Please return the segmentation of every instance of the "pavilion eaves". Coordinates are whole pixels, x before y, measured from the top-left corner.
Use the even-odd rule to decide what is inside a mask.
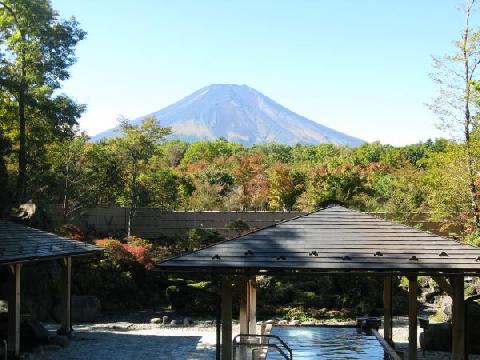
[[[480,249],[476,247],[400,224],[384,220],[370,214],[348,209],[340,206],[332,206],[321,210],[202,249],[158,263],[156,268],[161,271],[200,272],[243,272],[256,273],[282,271],[311,272],[389,272],[412,273],[465,273],[475,274],[480,272]]]

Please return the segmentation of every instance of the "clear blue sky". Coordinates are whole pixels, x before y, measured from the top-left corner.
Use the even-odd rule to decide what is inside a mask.
[[[92,135],[115,125],[118,115],[134,118],[160,109],[204,86],[214,83],[232,83],[249,85],[290,109],[313,120],[368,141],[376,140],[397,145],[412,143],[442,134],[435,127],[435,119],[425,105],[435,95],[436,89],[428,74],[431,70],[431,54],[440,55],[452,50],[452,41],[461,33],[463,19],[456,0],[408,0],[400,1],[378,0],[241,0],[236,1],[216,0],[138,0],[134,1],[104,0],[52,0],[53,7],[64,17],[75,15],[89,36],[78,47],[78,62],[72,68],[72,76],[64,85],[64,91],[79,101],[88,104],[88,112],[81,118],[81,126]]]

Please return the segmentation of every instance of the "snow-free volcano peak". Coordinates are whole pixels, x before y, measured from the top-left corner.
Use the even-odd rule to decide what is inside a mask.
[[[247,145],[274,142],[284,144],[314,144],[329,143],[350,146],[360,145],[363,141],[310,120],[284,107],[258,91],[245,85],[225,84],[213,84],[200,89],[179,101],[156,112],[137,118],[133,122],[140,122],[147,116],[154,116],[159,119],[162,126],[172,127],[172,137],[188,141],[211,140],[222,138]],[[115,135],[115,128],[101,133],[93,137],[94,142]]]

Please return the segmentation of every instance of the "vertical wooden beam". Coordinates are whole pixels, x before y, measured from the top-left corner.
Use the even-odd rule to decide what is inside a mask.
[[[455,275],[451,277],[451,284],[453,288],[452,305],[452,360],[463,360],[466,358],[465,343],[465,311],[464,288],[464,279],[463,275]]]
[[[240,334],[248,334],[249,330],[249,316],[248,312],[249,302],[249,293],[248,295],[249,287],[248,278],[243,276],[238,278],[239,294],[240,292],[239,312]]]
[[[252,334],[256,334],[256,277],[254,276],[252,277],[251,277],[248,283],[249,291],[248,290],[249,300],[249,312],[248,310],[249,318],[249,333]]]
[[[21,297],[21,274],[22,264],[10,265],[9,277],[8,281],[9,285],[8,316],[8,351],[11,357],[17,358],[20,353],[20,327],[21,315],[20,311]]]
[[[244,276],[240,276],[238,279],[238,284],[240,296],[239,307],[239,316],[240,330],[240,334],[249,334],[249,282],[248,277]],[[247,359],[247,350],[246,346],[240,346],[240,359]],[[240,341],[243,342],[247,341],[248,337],[240,337]]]
[[[221,319],[222,303],[221,296],[217,296],[216,303],[216,355],[216,360],[221,360]]]
[[[409,281],[409,333],[408,360],[417,360],[417,317],[418,303],[417,299],[418,293],[418,288],[417,277],[412,275],[408,277]]]
[[[61,284],[61,304],[62,312],[61,325],[58,331],[59,334],[70,336],[72,333],[71,308],[71,281],[72,261],[72,257],[66,257],[62,259]]]
[[[392,276],[389,274],[384,275],[384,290],[383,294],[384,310],[384,339],[391,345],[393,341],[392,338],[393,333],[392,331],[393,327],[392,320]]]
[[[222,360],[232,360],[232,281],[230,277],[226,277],[223,282],[222,287]]]

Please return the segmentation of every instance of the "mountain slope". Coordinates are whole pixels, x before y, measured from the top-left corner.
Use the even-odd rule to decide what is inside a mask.
[[[174,138],[179,138],[187,141],[206,140],[211,140],[222,137],[230,141],[250,145],[258,143],[276,142],[286,144],[311,144],[330,143],[351,146],[360,145],[363,141],[359,139],[334,130],[299,115],[289,110],[257,91],[245,85],[227,85],[219,84],[205,87],[177,102],[157,112],[147,115],[157,117],[162,125],[172,127]],[[115,135],[115,128],[93,136],[92,140],[97,141]],[[133,121],[137,123],[143,120],[144,116]]]

